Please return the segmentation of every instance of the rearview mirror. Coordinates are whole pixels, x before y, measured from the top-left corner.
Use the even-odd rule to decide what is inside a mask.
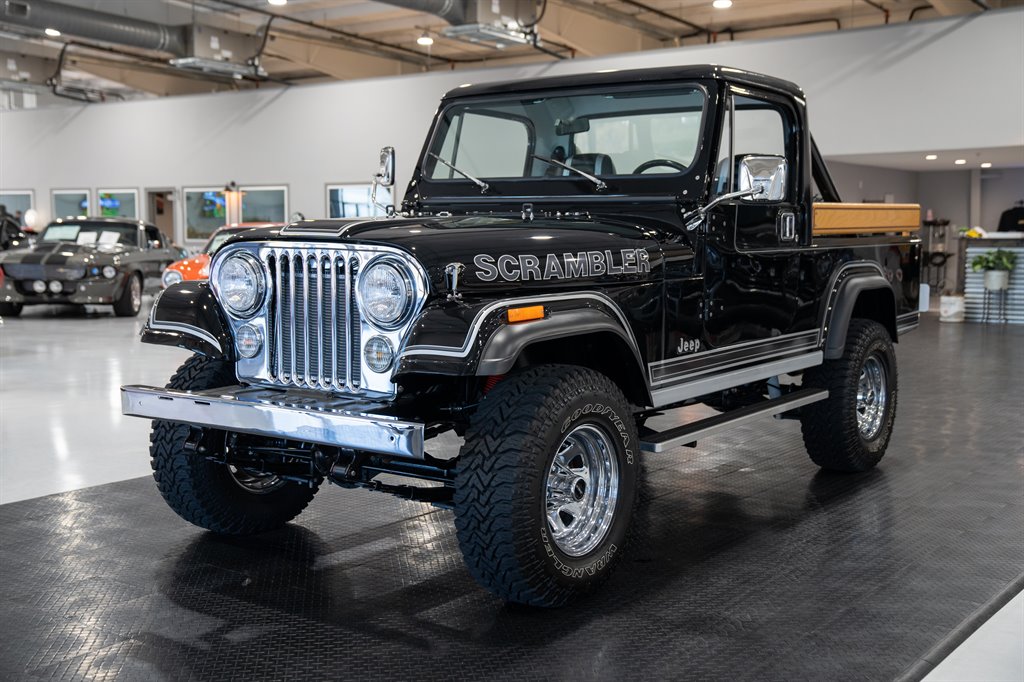
[[[742,198],[747,201],[759,201],[776,202],[784,200],[786,196],[786,180],[788,165],[785,157],[770,155],[747,155],[740,159],[737,189],[742,191],[760,187],[760,191]]]
[[[586,132],[590,130],[590,121],[586,116],[573,119],[558,119],[555,126],[556,135],[560,136],[564,136]]]
[[[392,146],[383,147],[380,153],[380,162],[379,169],[374,178],[379,185],[390,188],[394,185],[395,179],[394,175],[395,165],[395,150]]]

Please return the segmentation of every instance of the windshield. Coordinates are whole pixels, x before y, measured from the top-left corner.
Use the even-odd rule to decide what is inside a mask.
[[[704,90],[694,86],[646,87],[641,91],[622,88],[602,93],[586,93],[536,97],[515,96],[458,103],[446,110],[423,165],[428,179],[467,181],[463,173],[476,178],[501,179],[569,177],[579,180],[579,174],[550,161],[557,161],[598,177],[677,174],[688,170],[698,152],[705,100]]]
[[[90,244],[102,244],[111,245],[116,244],[138,246],[138,227],[131,225],[107,224],[73,224],[64,223],[48,225],[41,236],[39,242],[68,242],[85,245]]]
[[[214,234],[204,247],[203,252],[212,257],[228,239],[236,233],[228,231],[222,231]]]

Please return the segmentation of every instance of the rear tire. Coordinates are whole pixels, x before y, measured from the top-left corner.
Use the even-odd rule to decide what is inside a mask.
[[[608,377],[591,370],[572,366],[550,365],[531,369],[501,381],[484,399],[469,428],[456,470],[455,519],[458,541],[470,573],[483,586],[507,601],[546,607],[559,606],[603,583],[623,551],[637,496],[638,474],[638,435],[630,406],[618,387]]]
[[[319,481],[312,487],[297,483],[249,473],[210,461],[203,453],[186,450],[185,444],[190,432],[188,425],[154,419],[151,437],[151,462],[158,488],[169,506],[181,517],[198,526],[218,533],[230,535],[250,535],[280,528],[303,511],[317,492]],[[230,362],[194,355],[181,366],[171,379],[167,387],[180,390],[198,390],[235,384],[234,370]],[[212,432],[208,442],[214,442],[222,432]]]
[[[812,461],[824,469],[841,472],[861,472],[874,468],[884,455],[893,429],[897,399],[897,366],[892,340],[884,326],[872,320],[852,319],[849,325],[843,357],[804,372],[803,385],[809,388],[823,388],[829,390],[829,398],[802,408],[800,417],[804,442]]]
[[[20,303],[2,302],[0,305],[0,317],[18,317],[22,313],[24,305]]]
[[[114,302],[113,307],[115,315],[119,317],[132,317],[137,316],[141,309],[142,287],[142,279],[138,273],[129,275],[130,279],[126,282],[124,290],[119,298]]]

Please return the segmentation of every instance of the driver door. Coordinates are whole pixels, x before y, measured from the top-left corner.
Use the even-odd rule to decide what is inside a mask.
[[[710,212],[707,222],[704,333],[708,349],[736,349],[728,354],[736,365],[755,357],[764,358],[805,339],[788,340],[796,317],[799,268],[798,237],[802,232],[799,196],[800,130],[796,113],[788,101],[768,93],[732,87],[728,95],[726,118],[720,143],[711,199],[739,188],[740,161],[749,156],[781,156],[786,160],[785,189],[781,200],[771,201],[740,198],[723,202]]]

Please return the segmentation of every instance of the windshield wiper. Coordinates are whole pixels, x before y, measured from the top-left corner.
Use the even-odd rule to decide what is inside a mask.
[[[602,192],[607,190],[607,186],[605,182],[599,178],[586,172],[565,163],[553,159],[547,158],[534,154],[533,157],[544,162],[572,171],[587,179],[595,184],[597,191]]]
[[[430,151],[429,155],[435,158],[435,159],[459,174],[470,180],[480,187],[481,193],[485,193],[489,191],[489,184],[459,169],[436,154]]]

